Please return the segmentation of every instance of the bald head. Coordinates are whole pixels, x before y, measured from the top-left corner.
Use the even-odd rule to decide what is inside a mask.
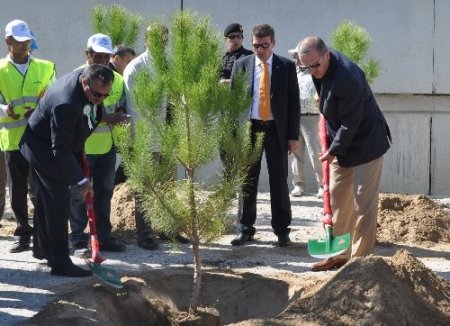
[[[308,70],[313,77],[317,79],[322,79],[325,75],[328,69],[330,62],[330,53],[327,48],[327,47],[322,39],[316,36],[311,36],[304,39],[298,44],[297,48],[297,52],[300,64],[299,67],[302,70]]]
[[[311,53],[312,52],[316,51],[322,54],[327,50],[327,47],[323,40],[319,37],[315,36],[310,36],[305,38],[297,45],[298,52],[297,52],[300,57],[305,56]]]

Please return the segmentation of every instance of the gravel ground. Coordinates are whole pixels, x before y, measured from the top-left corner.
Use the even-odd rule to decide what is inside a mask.
[[[319,274],[308,271],[316,260],[308,256],[306,249],[307,239],[322,237],[323,233],[320,222],[322,202],[311,195],[292,199],[293,219],[291,237],[293,244],[287,248],[277,248],[276,237],[271,231],[270,222],[270,203],[268,193],[260,193],[258,200],[258,212],[256,241],[247,246],[235,248],[229,245],[234,234],[225,235],[211,246],[203,248],[202,259],[204,264],[223,268],[246,269],[254,273],[262,273],[276,270],[313,276]],[[0,236],[0,324],[4,326],[17,324],[34,315],[55,298],[59,292],[66,288],[84,280],[73,278],[51,276],[47,265],[33,258],[30,251],[14,254],[8,252],[13,240],[12,236]],[[116,270],[122,275],[147,270],[190,265],[192,261],[192,254],[189,244],[174,249],[169,243],[160,243],[160,249],[153,251],[147,251],[129,244],[125,253],[105,253],[106,260],[103,264]],[[403,245],[377,246],[376,254],[390,256],[398,249],[406,249],[410,251],[430,268],[450,281],[450,245],[428,248],[421,248],[403,243]],[[81,266],[85,265],[82,260],[74,258],[73,262]],[[440,198],[440,203],[449,203],[450,200]],[[11,216],[9,211],[4,215]]]

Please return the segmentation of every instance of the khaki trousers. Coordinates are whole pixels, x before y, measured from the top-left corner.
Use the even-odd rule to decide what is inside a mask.
[[[383,157],[382,156],[372,161],[358,166],[349,168],[341,167],[335,159],[330,166],[330,181],[331,203],[333,214],[333,234],[338,236],[348,233],[352,234],[352,247],[337,258],[346,258],[369,255],[373,253],[376,237],[379,187],[382,168]]]
[[[293,152],[291,165],[292,177],[292,182],[294,186],[299,186],[305,189],[305,180],[304,169],[306,157],[306,151],[307,151],[309,159],[313,168],[318,188],[322,187],[322,166],[319,159],[320,153],[320,148],[318,134],[319,114],[313,115],[301,115],[299,143],[297,150]]]

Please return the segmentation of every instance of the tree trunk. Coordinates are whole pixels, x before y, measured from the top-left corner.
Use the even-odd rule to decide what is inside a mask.
[[[200,294],[202,278],[201,260],[200,255],[199,242],[195,241],[193,244],[194,262],[194,277],[193,292],[191,300],[191,309],[195,312],[196,312],[198,307],[200,304]]]

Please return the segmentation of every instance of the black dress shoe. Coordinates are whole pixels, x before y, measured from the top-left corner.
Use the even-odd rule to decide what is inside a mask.
[[[254,236],[243,233],[241,233],[231,241],[231,245],[236,246],[240,246],[247,242],[249,242],[253,240],[253,237]]]
[[[47,255],[44,254],[40,252],[34,252],[33,250],[32,257],[39,260],[44,260],[44,259],[48,260]]]
[[[146,239],[138,242],[137,245],[141,248],[148,250],[154,250],[158,249],[159,246],[158,245],[152,237],[150,237]]]
[[[51,268],[51,275],[58,276],[79,277],[86,277],[92,275],[92,271],[83,269],[72,263],[59,267],[55,267]]]
[[[126,251],[126,247],[125,244],[114,238],[111,238],[105,241],[101,242],[100,243],[100,249],[101,251],[116,252],[122,252]]]
[[[190,242],[190,240],[180,234],[178,234],[174,237],[171,237],[165,233],[161,232],[158,237],[162,240],[167,241],[176,241],[180,243],[181,244],[189,244]]]
[[[9,249],[10,253],[19,253],[25,251],[30,250],[30,241],[28,238],[28,241],[20,240],[15,242],[11,248]]]
[[[178,234],[175,239],[181,244],[189,244],[190,242],[191,241],[187,238],[179,234]]]
[[[291,243],[291,241],[288,235],[287,234],[283,234],[278,236],[278,243],[279,247],[286,247],[290,245]]]

